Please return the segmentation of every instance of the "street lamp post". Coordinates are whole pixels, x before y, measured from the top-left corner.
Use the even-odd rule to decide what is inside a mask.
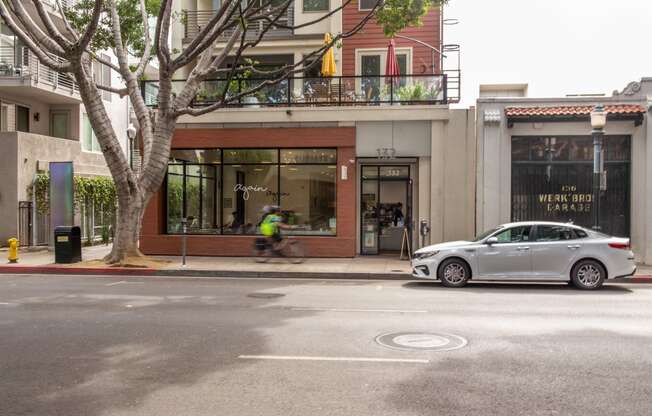
[[[130,124],[127,129],[127,134],[129,141],[129,158],[130,168],[134,169],[133,168],[133,163],[134,141],[135,137],[136,139],[137,131],[133,124]]]
[[[594,220],[593,229],[600,232],[600,202],[601,184],[603,173],[604,165],[602,160],[603,156],[603,151],[604,129],[606,124],[607,114],[603,106],[598,104],[591,113],[591,121],[594,150],[593,177],[593,214]]]

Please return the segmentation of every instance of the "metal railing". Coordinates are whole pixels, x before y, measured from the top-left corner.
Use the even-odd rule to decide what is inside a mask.
[[[184,38],[190,40],[196,37],[199,33],[211,20],[217,11],[213,10],[200,10],[196,11],[188,10],[184,10],[182,16],[182,21],[184,24]],[[268,22],[258,21],[248,25],[246,37],[250,39],[258,37],[263,30],[269,26]],[[293,32],[292,29],[273,27],[265,34],[265,39],[284,37],[292,36]],[[294,3],[291,3],[285,15],[279,18],[278,24],[288,26],[292,26],[294,21]],[[219,39],[226,39],[232,34],[233,30],[229,30],[222,34]]]
[[[70,75],[59,73],[40,63],[38,57],[31,52],[27,47],[18,48],[10,47],[0,47],[0,76],[8,77],[30,77],[33,81],[51,86],[64,92],[72,94],[77,94],[79,89],[77,84]]]
[[[234,79],[228,83],[224,80],[212,80],[203,82],[192,105],[196,107],[208,106],[220,100],[223,95],[233,100],[225,104],[225,107],[241,106],[249,107],[294,106],[336,106],[445,104],[449,103],[447,88],[447,75],[403,75],[398,77],[378,76],[342,76],[315,78],[297,77],[287,79],[275,84],[264,87],[257,91],[246,96],[235,99],[238,95],[260,85],[265,79]],[[143,81],[142,93],[147,105],[154,107],[157,105],[158,81]],[[173,93],[179,93],[186,81],[173,81]]]

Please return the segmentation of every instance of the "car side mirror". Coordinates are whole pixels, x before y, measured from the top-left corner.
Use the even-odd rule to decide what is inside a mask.
[[[498,243],[498,238],[496,237],[489,237],[485,242],[486,244],[490,246]]]

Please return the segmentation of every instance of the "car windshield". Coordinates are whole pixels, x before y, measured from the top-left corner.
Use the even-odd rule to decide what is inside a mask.
[[[498,227],[487,231],[486,231],[476,236],[472,241],[473,242],[478,242],[485,239],[486,238],[504,227]]]

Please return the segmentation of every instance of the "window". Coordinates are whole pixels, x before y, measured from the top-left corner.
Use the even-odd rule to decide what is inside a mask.
[[[82,118],[83,118],[82,123],[83,121],[82,141],[81,146],[83,151],[92,152],[101,152],[101,149],[99,143],[90,123],[87,113],[83,113]]]
[[[574,229],[575,237],[579,239],[587,238],[588,236],[588,235],[584,230],[578,229]]]
[[[329,0],[303,0],[303,12],[321,12],[329,10]]]
[[[175,149],[171,151],[167,180],[167,233],[181,233],[181,218],[192,216],[193,220],[189,224],[188,232],[198,234],[257,234],[263,208],[267,205],[280,205],[287,222],[301,228],[290,232],[302,235],[336,235],[336,207],[337,151],[333,149],[310,149]]]
[[[374,8],[378,2],[380,0],[359,0],[359,10],[370,10]]]
[[[168,165],[167,186],[167,233],[179,233],[183,232],[181,219],[185,217],[189,219],[187,233],[198,234],[214,234],[219,233],[221,227],[219,221],[219,184],[220,170],[218,165],[180,164],[172,163]]]
[[[16,105],[16,130],[22,132],[30,132],[30,112],[29,108]]]
[[[66,139],[69,137],[69,123],[70,113],[67,111],[52,111],[50,114],[50,136]]]
[[[289,233],[296,234],[323,235],[334,235],[336,228],[336,178],[337,166],[333,164],[336,160],[336,151],[328,149],[287,149],[281,151],[280,180],[280,200],[282,209],[290,225],[297,225],[299,229]]]
[[[570,240],[575,239],[575,233],[570,228],[561,226],[549,226],[537,226],[537,242],[546,242],[559,241]]]
[[[528,226],[522,226],[510,228],[499,233],[494,236],[498,239],[498,243],[516,243],[520,242],[529,241],[530,227]]]
[[[97,85],[99,85],[107,87],[111,87],[111,68],[108,66],[95,61],[93,64],[93,78]],[[112,92],[102,90],[102,96],[105,101],[111,101]],[[111,59],[108,55],[100,54],[101,58],[106,61],[111,61]]]

